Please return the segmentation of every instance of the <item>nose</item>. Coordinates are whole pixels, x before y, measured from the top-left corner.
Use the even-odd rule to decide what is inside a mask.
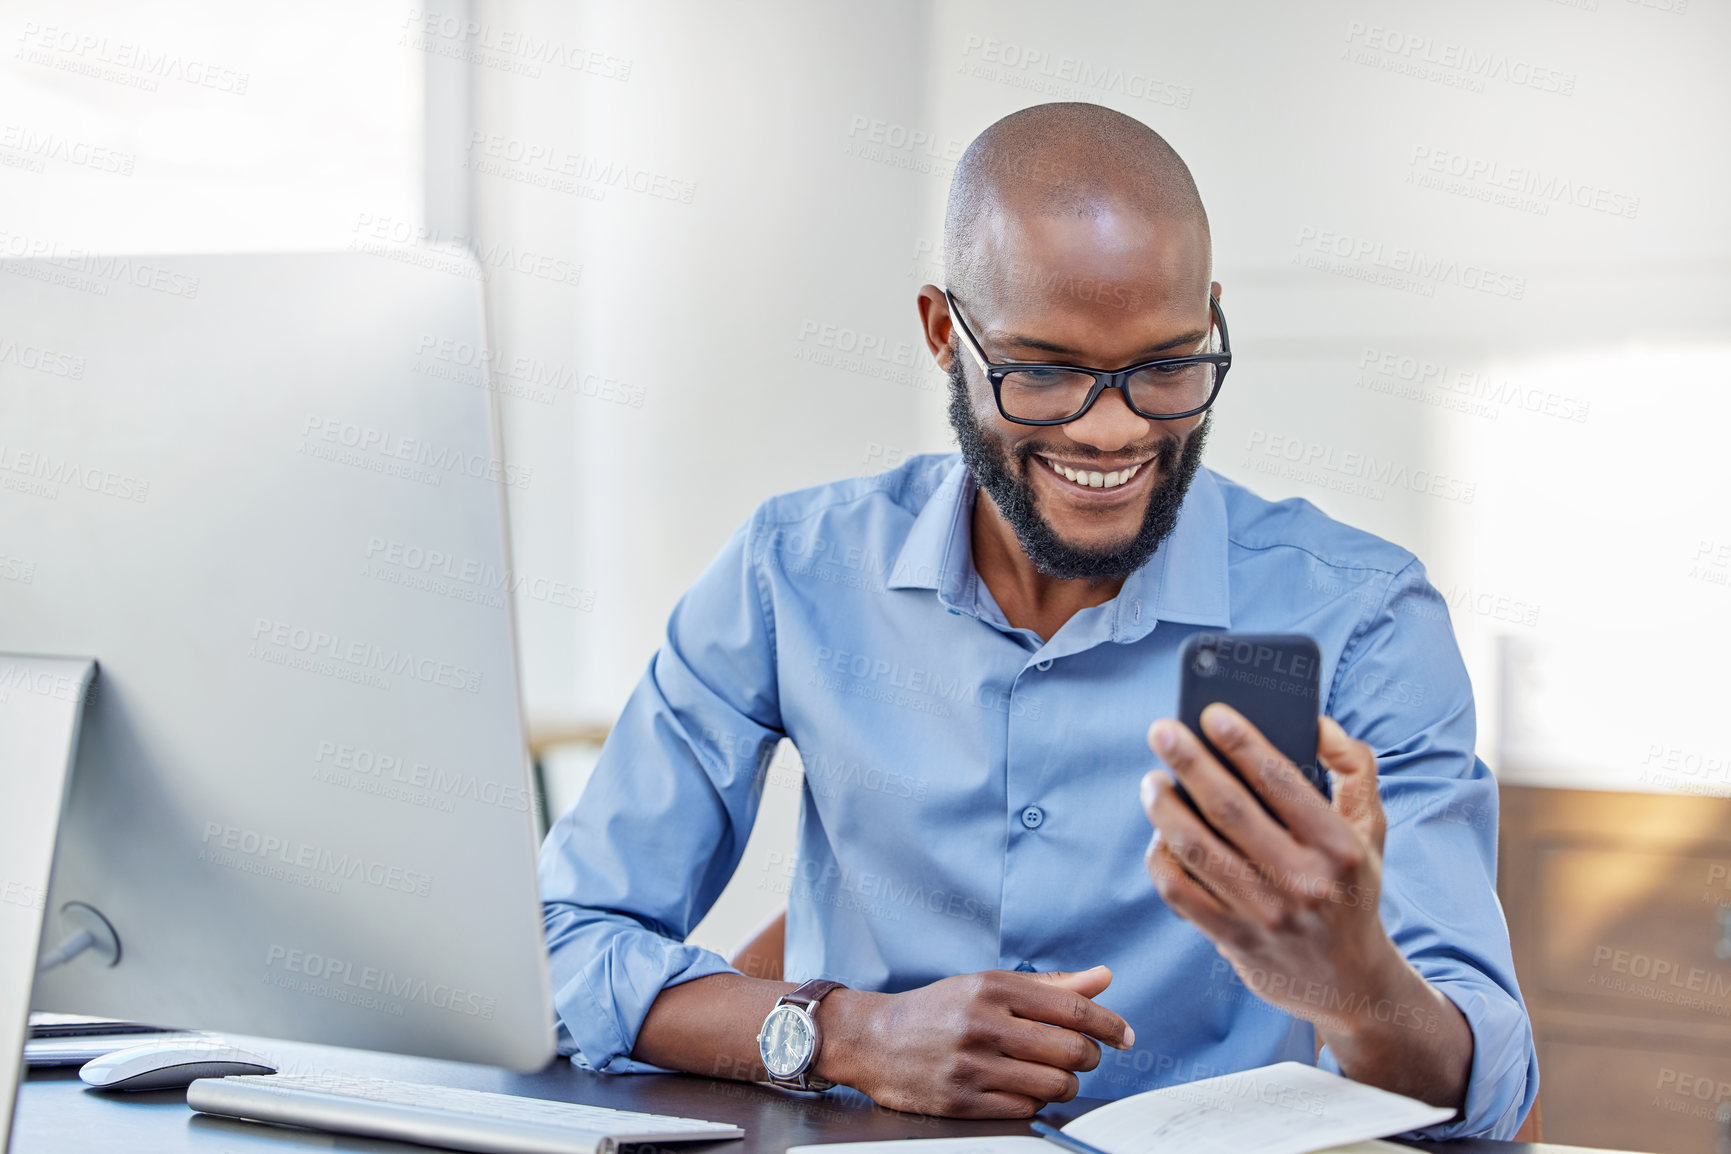
[[[1148,436],[1153,423],[1131,411],[1121,389],[1109,388],[1104,390],[1085,415],[1060,427],[1072,442],[1092,447],[1103,453],[1113,453]]]

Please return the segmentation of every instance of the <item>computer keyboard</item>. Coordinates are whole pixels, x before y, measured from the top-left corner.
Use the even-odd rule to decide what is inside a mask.
[[[481,1154],[609,1154],[619,1144],[725,1140],[744,1137],[744,1131],[735,1125],[495,1093],[363,1077],[307,1075],[249,1075],[195,1080],[188,1089],[188,1105],[199,1112],[240,1119],[408,1141]]]

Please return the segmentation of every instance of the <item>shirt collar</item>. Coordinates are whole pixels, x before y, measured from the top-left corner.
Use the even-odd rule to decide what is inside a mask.
[[[1231,628],[1228,574],[1228,523],[1224,496],[1211,469],[1199,468],[1182,503],[1175,527],[1150,560],[1129,576],[1116,601],[1121,605],[1117,640],[1135,640],[1153,627],[1151,621],[1131,638],[1122,634],[1135,631],[1138,623],[1124,620],[1128,601],[1142,599],[1145,619],[1151,606],[1153,619],[1224,629]]]
[[[979,580],[971,558],[971,513],[975,484],[963,460],[959,456],[920,511],[892,567],[886,588],[929,588],[937,591],[942,602],[949,608],[961,610],[974,604],[974,584]]]
[[[1111,639],[1124,643],[1141,639],[1161,620],[1219,628],[1230,628],[1227,562],[1227,521],[1224,497],[1212,471],[1199,469],[1186,495],[1173,531],[1150,559],[1128,577],[1118,596],[1100,609],[1112,610]],[[978,575],[971,556],[971,513],[977,487],[964,462],[959,457],[921,509],[892,567],[886,588],[928,588],[936,591],[943,605],[958,612],[973,613]]]

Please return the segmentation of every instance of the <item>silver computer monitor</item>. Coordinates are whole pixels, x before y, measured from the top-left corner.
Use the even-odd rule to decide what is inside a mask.
[[[532,470],[503,459],[486,362],[481,276],[471,260],[403,253],[76,257],[0,263],[0,653],[94,658],[99,668],[83,719],[43,911],[45,955],[93,924],[111,925],[119,950],[92,948],[36,976],[32,1007],[535,1068],[553,1055],[553,1020],[535,872],[537,817],[517,686],[504,490],[532,482]]]

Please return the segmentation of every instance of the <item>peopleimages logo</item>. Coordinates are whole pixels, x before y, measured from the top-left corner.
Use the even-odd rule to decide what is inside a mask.
[[[381,580],[494,607],[502,607],[504,592],[559,607],[588,611],[593,610],[596,592],[564,581],[518,573],[475,558],[458,557],[448,552],[374,536],[369,539],[362,573]]]
[[[132,257],[97,254],[73,248],[64,256],[54,256],[52,263],[69,271],[112,283],[123,283],[139,288],[187,299],[196,299],[200,285],[200,278],[156,264],[149,260]]]
[[[1360,356],[1355,387],[1423,402],[1437,407],[1495,420],[1502,410],[1518,411],[1583,424],[1589,416],[1590,402],[1570,395],[1524,385],[1507,377],[1494,378],[1486,371],[1455,367],[1424,357],[1366,346]]]
[[[409,8],[399,43],[424,51],[538,78],[543,64],[574,72],[622,82],[629,80],[633,61],[584,45],[455,13]]]
[[[1577,75],[1505,53],[1438,39],[1429,35],[1353,20],[1347,25],[1344,60],[1476,92],[1484,92],[1485,81],[1495,81],[1567,97],[1574,93]]]
[[[48,452],[21,451],[0,442],[0,487],[56,500],[61,486],[143,503],[148,498],[150,481],[54,456]]]
[[[472,278],[477,274],[466,258],[471,256],[480,267],[480,277],[486,279],[493,270],[502,269],[552,283],[574,286],[580,284],[584,265],[578,262],[498,241],[449,232],[387,214],[359,213],[349,243],[350,249]]]
[[[1468,504],[1474,501],[1478,483],[1430,469],[1416,468],[1385,458],[1288,435],[1255,429],[1249,434],[1247,464],[1251,469],[1381,501],[1390,489],[1409,491]]]
[[[339,893],[342,881],[357,881],[387,890],[422,897],[430,896],[432,875],[410,870],[378,860],[313,844],[214,821],[206,821],[199,859],[213,865],[274,877],[279,870],[303,871],[320,882],[313,887]],[[281,879],[307,885],[306,879],[286,876]]]
[[[1600,945],[1594,947],[1591,965],[1596,972],[1588,976],[1587,985],[1711,1011],[1722,1016],[1731,1012],[1723,1000],[1731,996],[1731,976],[1668,958]],[[1602,963],[1609,963],[1610,974],[1598,972]]]
[[[76,380],[83,379],[86,361],[82,357],[10,339],[0,338],[0,366],[15,365],[21,368],[49,375]]]
[[[250,81],[250,74],[172,51],[74,29],[26,21],[20,38],[23,46],[18,58],[79,74],[122,83],[154,93],[160,80],[175,80],[191,86],[244,97]]]
[[[647,386],[630,384],[598,373],[582,371],[527,354],[512,354],[492,347],[428,335],[422,337],[417,350],[418,364],[432,361],[448,367],[450,371],[429,373],[476,387],[488,384],[492,389],[551,405],[560,391],[636,409],[643,409]]]
[[[480,693],[483,676],[481,671],[419,655],[396,647],[387,648],[368,641],[352,638],[290,622],[261,617],[255,619],[249,656],[270,660],[273,653],[341,663],[358,673],[404,675],[420,681],[472,693]]]
[[[533,142],[477,130],[470,132],[468,148],[470,156],[464,165],[474,171],[601,200],[608,189],[617,188],[656,199],[685,204],[694,203],[695,182],[620,161],[541,142]]]
[[[131,176],[136,162],[136,155],[51,132],[41,132],[16,124],[0,125],[0,154],[7,154],[17,161],[13,166],[40,173],[45,171],[45,161],[51,160],[91,170],[121,176]]]
[[[1547,215],[1550,203],[1561,203],[1609,215],[1635,219],[1641,198],[1525,165],[1510,165],[1495,159],[1419,143],[1411,151],[1407,182],[1425,184],[1425,176],[1452,178],[1468,188],[1463,190],[1439,182],[1424,185],[1490,200],[1491,194],[1504,193],[1531,198],[1540,215]],[[1505,202],[1512,207],[1523,207],[1523,202],[1518,199]]]
[[[490,1021],[496,1013],[496,998],[448,984],[373,966],[357,966],[354,962],[319,952],[271,944],[267,950],[267,968],[280,974],[267,974],[267,981],[285,988],[339,1001],[351,1000],[340,994],[375,995],[399,1003],[394,1010],[388,1006],[369,1006],[401,1015],[403,1002],[414,1002],[464,1016]],[[309,987],[302,982],[273,980],[293,975],[314,983]]]
[[[830,689],[948,717],[952,704],[973,706],[983,710],[1036,720],[1043,709],[1041,699],[1016,693],[1014,687],[1001,688],[987,684],[972,683],[939,671],[821,646],[814,651],[812,682]]]
[[[0,902],[33,910],[40,911],[45,908],[45,891],[40,887],[24,882],[9,879],[0,882]]]
[[[410,791],[422,791],[442,801],[465,800],[518,812],[530,812],[533,798],[525,786],[506,784],[483,778],[473,773],[434,766],[422,760],[329,740],[318,742],[314,760],[319,765],[314,777],[331,781],[332,771],[344,779],[332,783],[349,785],[363,792],[374,792],[393,784]],[[380,788],[360,788],[363,783],[371,783]],[[449,812],[452,807],[447,804],[435,807]]]
[[[1148,71],[1108,65],[1082,58],[977,35],[968,35],[963,42],[961,73],[1064,99],[1096,99],[1101,93],[1148,102],[1170,108],[1189,109],[1194,92],[1190,86],[1163,79]]]
[[[67,674],[50,672],[27,662],[12,662],[0,667],[0,702],[7,700],[14,691],[47,697],[64,702],[74,702],[80,697],[79,680]],[[94,698],[95,684],[93,679],[84,693],[86,703]]]
[[[0,580],[14,581],[25,584],[33,584],[36,573],[36,562],[0,552]]]
[[[107,295],[110,284],[122,284],[186,299],[196,299],[200,285],[199,278],[135,257],[95,254],[73,246],[63,250],[56,241],[0,230],[0,256],[11,258],[31,258],[33,263],[11,263],[3,271],[95,295]]]
[[[533,466],[521,466],[448,445],[443,445],[338,418],[313,415],[304,419],[302,452],[309,456],[378,471],[399,472],[410,479],[439,484],[445,474],[458,474],[526,489],[532,480]]]
[[[1333,230],[1301,226],[1296,243],[1299,252],[1294,261],[1307,267],[1434,296],[1435,284],[1447,284],[1511,300],[1523,300],[1527,279],[1479,264],[1427,254],[1418,249]]]

